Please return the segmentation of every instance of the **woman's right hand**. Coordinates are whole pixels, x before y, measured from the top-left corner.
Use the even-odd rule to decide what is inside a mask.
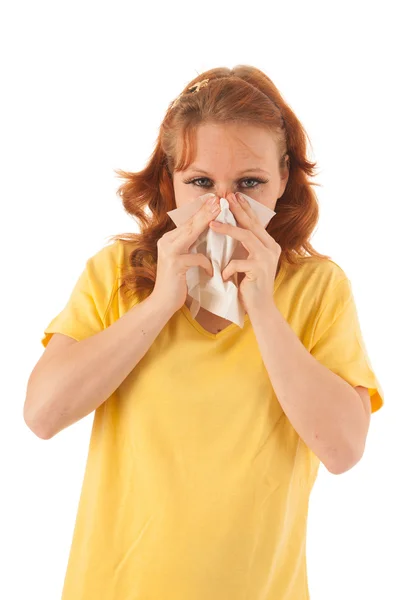
[[[151,295],[164,309],[168,308],[173,313],[180,309],[185,302],[187,295],[186,272],[192,266],[202,267],[211,277],[213,273],[213,267],[211,262],[204,254],[198,253],[194,254],[189,253],[189,249],[196,241],[202,232],[208,227],[210,222],[216,218],[220,211],[219,197],[209,197],[215,203],[211,204],[207,200],[195,214],[184,223],[178,226],[173,230],[164,234],[157,242],[158,254],[156,279],[154,288]]]

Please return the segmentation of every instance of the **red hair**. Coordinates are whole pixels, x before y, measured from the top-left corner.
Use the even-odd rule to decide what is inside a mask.
[[[266,128],[273,136],[277,145],[281,175],[285,172],[286,159],[288,155],[289,176],[284,193],[277,201],[275,209],[276,214],[265,229],[282,248],[277,273],[283,261],[290,264],[299,264],[305,257],[312,256],[327,260],[332,257],[320,254],[311,246],[310,238],[319,218],[319,208],[316,195],[312,187],[319,184],[309,181],[309,177],[315,177],[316,162],[310,162],[306,156],[306,141],[308,137],[302,125],[271,80],[260,70],[252,66],[240,65],[233,68],[215,68],[201,74],[188,84],[175,103],[171,102],[160,128],[156,146],[145,168],[139,172],[128,172],[116,170],[117,175],[125,180],[116,192],[122,198],[123,208],[139,222],[140,233],[129,233],[110,236],[111,240],[135,245],[129,256],[129,267],[122,270],[121,285],[133,291],[142,299],[153,290],[156,278],[157,242],[166,232],[176,227],[166,212],[176,207],[172,176],[173,171],[185,170],[193,161],[196,153],[196,129],[200,124],[209,123],[222,124],[232,122],[255,125]],[[207,78],[209,83],[196,93],[190,93],[191,86]],[[178,146],[182,153],[178,157]]]

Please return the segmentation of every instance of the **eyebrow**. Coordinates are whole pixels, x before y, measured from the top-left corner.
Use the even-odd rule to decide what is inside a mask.
[[[268,175],[271,176],[271,174],[267,171],[263,169],[259,168],[248,168],[238,173],[239,176],[245,173],[256,172],[263,172]],[[191,166],[188,170],[192,170],[207,175],[211,175],[206,171],[201,169],[195,166]]]

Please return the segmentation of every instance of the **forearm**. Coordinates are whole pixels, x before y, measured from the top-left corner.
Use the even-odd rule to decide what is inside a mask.
[[[293,427],[306,444],[320,459],[331,472],[339,473],[349,469],[362,457],[368,424],[361,400],[351,385],[316,360],[305,347],[280,312],[276,305],[271,301],[271,305],[262,311],[248,312],[262,357],[277,398]]]
[[[27,386],[27,399],[30,427],[46,440],[98,408],[119,386],[142,358],[172,315],[168,312],[163,310],[158,302],[154,302],[153,297],[149,296],[142,302],[136,305],[113,324],[97,334],[64,348],[44,365],[42,369],[32,374]]]

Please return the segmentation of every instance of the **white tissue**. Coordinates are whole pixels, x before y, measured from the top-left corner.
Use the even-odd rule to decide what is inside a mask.
[[[210,277],[203,268],[197,266],[189,268],[186,273],[186,280],[188,288],[188,294],[192,299],[190,306],[191,315],[195,318],[201,307],[223,318],[232,321],[243,329],[245,311],[238,297],[237,273],[226,281],[222,279],[221,273],[233,258],[243,258],[247,253],[241,243],[226,234],[218,233],[208,226],[189,250],[190,253],[201,253],[208,257],[213,264],[214,274]],[[187,221],[192,215],[198,211],[209,196],[216,196],[212,193],[207,193],[193,201],[167,213],[177,226]],[[249,203],[264,228],[276,213],[271,209],[256,201],[247,195],[241,194]],[[215,220],[237,226],[236,221],[227,199],[221,197],[220,202],[221,210]]]

